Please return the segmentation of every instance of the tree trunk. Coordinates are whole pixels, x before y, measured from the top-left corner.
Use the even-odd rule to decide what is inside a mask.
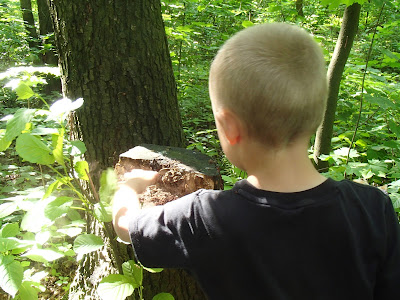
[[[38,36],[35,25],[34,17],[32,11],[31,0],[20,0],[20,5],[25,28],[28,34],[28,41],[29,47],[31,50],[35,48],[38,49]]]
[[[339,89],[341,80],[345,65],[349,56],[358,28],[361,5],[357,3],[355,3],[345,9],[339,35],[331,61],[328,68],[327,77],[328,75],[329,91],[327,105],[323,121],[317,132],[314,147],[314,160],[319,171],[326,171],[329,165],[327,161],[323,161],[318,158],[321,154],[329,155],[331,148],[331,140],[333,132],[333,126],[335,118]]]
[[[53,33],[54,31],[48,4],[46,0],[37,0],[38,11],[39,25],[39,32],[41,36],[46,38],[42,38],[42,43],[44,48],[44,52],[42,58],[43,63],[53,65],[58,65],[58,58],[57,58],[54,46],[54,36],[50,35],[49,37],[48,35]],[[47,45],[53,45],[53,47],[48,49]]]
[[[296,0],[296,8],[298,15],[299,16],[304,17],[303,6],[303,0]]]
[[[118,154],[129,149],[138,144],[147,143],[178,146],[182,145],[182,131],[176,93],[176,89],[161,12],[160,0],[140,1],[92,0],[88,1],[50,0],[53,20],[55,24],[56,41],[62,72],[63,94],[71,99],[83,97],[85,104],[76,113],[76,129],[79,137],[86,143],[88,160],[92,171],[113,165],[117,162]]]
[[[139,1],[117,0],[48,0],[55,33],[55,41],[60,62],[63,95],[71,99],[84,98],[84,105],[75,113],[72,132],[86,144],[87,150],[85,157],[89,164],[92,181],[97,185],[101,171],[117,162],[118,154],[142,143],[179,146],[183,143],[182,126],[177,102],[176,89],[159,0],[143,0]],[[111,250],[115,238],[113,230],[109,228],[104,240],[107,246],[101,251],[85,256],[71,287],[70,299],[98,299],[95,290],[101,278],[121,270],[118,260],[123,261],[131,256],[126,246],[121,243],[113,254]],[[88,232],[101,235],[104,233],[99,225],[88,219]]]

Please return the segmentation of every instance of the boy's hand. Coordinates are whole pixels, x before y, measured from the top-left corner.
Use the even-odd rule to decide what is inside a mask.
[[[139,169],[135,169],[128,173],[124,174],[124,181],[119,183],[119,188],[114,195],[113,204],[113,222],[114,228],[118,236],[124,241],[130,243],[129,228],[129,213],[134,211],[140,209],[140,204],[137,195],[145,191],[146,187],[155,183],[158,175],[158,173],[153,171],[148,171]]]
[[[154,184],[155,184],[156,181],[158,176],[158,172],[139,169],[135,169],[130,172],[124,174],[124,181],[119,185],[122,185],[128,187],[134,191],[138,194],[143,193],[148,186]]]

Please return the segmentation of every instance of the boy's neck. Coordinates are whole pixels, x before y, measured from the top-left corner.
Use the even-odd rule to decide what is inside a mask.
[[[307,190],[315,187],[323,183],[326,179],[314,167],[308,156],[308,140],[301,140],[283,149],[273,151],[265,149],[265,147],[261,147],[255,146],[251,147],[250,152],[243,163],[248,174],[248,181],[255,187],[260,189],[278,192],[297,192]]]

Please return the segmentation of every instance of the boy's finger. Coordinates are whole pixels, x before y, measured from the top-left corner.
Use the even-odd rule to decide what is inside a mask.
[[[158,176],[158,172],[154,171],[138,169],[134,169],[134,170],[124,174],[124,178],[126,179],[141,178],[142,180],[151,181],[156,180],[157,176]]]

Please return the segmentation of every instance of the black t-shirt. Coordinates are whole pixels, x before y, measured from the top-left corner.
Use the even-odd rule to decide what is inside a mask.
[[[130,235],[138,260],[147,267],[186,268],[196,277],[209,299],[282,299],[311,300],[400,299],[400,229],[390,198],[378,189],[348,181],[336,181],[329,179],[319,186],[302,192],[288,193],[271,192],[257,189],[245,180],[239,181],[231,191],[201,190],[162,206],[142,210],[132,218],[130,225]]]

